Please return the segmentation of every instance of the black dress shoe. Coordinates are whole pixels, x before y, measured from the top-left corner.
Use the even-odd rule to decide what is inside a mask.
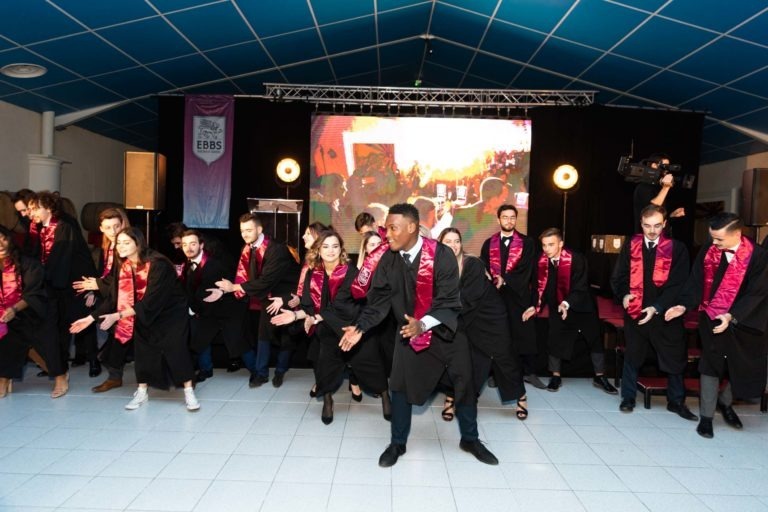
[[[556,392],[562,385],[562,380],[560,376],[552,376],[550,379],[548,384],[546,388],[549,391]]]
[[[363,397],[363,393],[362,392],[359,394],[355,394],[352,390],[352,384],[350,383],[348,387],[349,390],[351,394],[352,399],[356,402],[362,402]]]
[[[603,375],[593,377],[593,385],[601,389],[605,392],[609,394],[618,394],[617,390],[609,381],[604,375]]]
[[[480,440],[470,441],[460,440],[460,448],[464,451],[468,452],[475,456],[480,462],[491,465],[498,465],[499,461],[483,444]]]
[[[211,370],[199,370],[196,375],[195,378],[195,382],[198,383],[204,382],[206,380],[213,377],[213,371]]]
[[[394,465],[397,461],[400,456],[406,453],[406,444],[399,444],[391,443],[385,450],[381,455],[378,463],[380,467],[390,467]]]
[[[692,413],[684,403],[668,402],[667,406],[667,410],[671,412],[675,413],[682,418],[691,421],[695,421],[699,419],[696,415]]]
[[[712,422],[712,418],[708,418],[701,416],[700,420],[696,430],[699,435],[705,438],[710,439],[714,437]]]
[[[232,361],[231,360],[226,370],[229,373],[237,372],[241,367],[239,361],[235,360]]]
[[[333,401],[331,393],[326,393],[324,396],[324,403],[321,414],[321,419],[323,423],[327,425],[333,422]]]
[[[310,388],[309,395],[312,399],[313,398],[317,397],[317,388],[315,383],[311,389]]]
[[[283,384],[284,373],[275,373],[274,378],[273,376],[272,383],[273,387],[278,388]]]
[[[97,360],[95,361],[91,361],[89,364],[89,377],[94,378],[92,377],[96,377],[100,375],[102,371],[102,367],[99,361]]]
[[[634,408],[635,408],[636,404],[635,400],[628,399],[624,398],[621,402],[619,407],[620,411],[625,412],[633,412]]]
[[[730,426],[736,429],[742,429],[743,425],[732,406],[725,406],[718,404],[718,409],[721,413],[725,422]]]
[[[256,374],[251,374],[249,381],[249,388],[255,388],[259,387],[270,380],[267,376],[260,376]]]

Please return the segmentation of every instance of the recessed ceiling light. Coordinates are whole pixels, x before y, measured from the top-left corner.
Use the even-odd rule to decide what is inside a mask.
[[[9,64],[0,68],[0,73],[13,78],[33,78],[41,76],[47,73],[47,69],[41,65],[28,63],[15,63],[13,64]]]

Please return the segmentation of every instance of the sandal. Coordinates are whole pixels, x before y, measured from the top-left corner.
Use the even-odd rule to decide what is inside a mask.
[[[51,398],[55,399],[63,396],[67,394],[69,387],[69,373],[65,373],[62,379],[56,378],[56,382],[53,390],[51,394]]]
[[[527,407],[527,397],[518,398],[516,406],[516,418],[522,421],[527,419],[529,413]]]
[[[450,396],[446,396],[443,409],[441,414],[443,420],[449,422],[453,420],[455,415],[454,403],[454,399]]]

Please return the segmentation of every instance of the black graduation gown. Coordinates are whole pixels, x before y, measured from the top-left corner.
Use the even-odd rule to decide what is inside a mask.
[[[458,320],[459,330],[464,332],[469,340],[472,351],[474,382],[475,390],[479,392],[487,377],[492,366],[502,401],[515,400],[525,395],[525,390],[519,358],[512,347],[506,308],[496,288],[487,277],[484,263],[479,258],[465,255],[463,259],[460,286],[462,309]]]
[[[655,264],[657,249],[648,250],[644,240],[642,249],[643,265],[643,307],[655,306],[658,312],[647,324],[640,325],[625,312],[624,316],[626,345],[625,357],[634,367],[639,367],[644,363],[649,343],[654,348],[658,356],[659,368],[663,371],[674,375],[683,373],[687,364],[686,344],[684,334],[683,317],[668,322],[664,320],[665,311],[678,303],[678,298],[688,278],[690,267],[690,260],[686,246],[681,242],[673,239],[672,262],[667,281],[658,288],[653,282],[653,269]],[[617,301],[621,302],[624,296],[630,293],[630,243],[626,243],[622,249],[612,274],[611,283],[612,290]]]
[[[400,327],[406,323],[405,314],[413,317],[415,289],[415,275],[422,254],[420,252],[409,267],[399,253],[389,251],[382,256],[368,294],[368,302],[357,321],[357,325],[364,333],[383,321],[391,311],[397,323],[390,383],[391,390],[405,393],[409,403],[421,405],[429,398],[446,371],[450,379],[458,403],[470,405],[477,403],[472,378],[471,358],[468,341],[464,333],[457,331],[459,313],[461,309],[458,266],[453,251],[441,244],[437,244],[433,271],[434,277],[431,309],[427,313],[442,323],[432,329],[432,338],[430,348],[416,353],[400,335]]]
[[[590,293],[588,283],[588,271],[585,257],[579,253],[572,251],[571,275],[569,293],[564,299],[569,305],[567,316],[563,321],[557,310],[559,304],[557,300],[556,287],[558,269],[549,262],[548,277],[542,299],[542,307],[545,303],[549,307],[547,343],[549,355],[562,359],[569,360],[572,356],[575,343],[580,334],[583,335],[592,353],[603,352],[599,321],[594,301]],[[538,302],[538,291],[533,293]]]
[[[756,244],[746,273],[730,311],[735,321],[730,323],[726,331],[719,334],[712,334],[715,324],[704,311],[699,313],[699,333],[702,345],[702,357],[699,364],[699,371],[705,375],[722,377],[727,366],[729,379],[734,395],[740,398],[753,398],[761,395],[766,386],[766,355],[768,348],[766,338],[768,322],[768,252]],[[679,302],[687,308],[698,308],[702,300],[703,286],[703,263],[704,257],[712,242],[702,247],[692,267],[690,276],[685,286]],[[715,293],[721,283],[726,267],[722,262],[715,274],[711,294]]]
[[[362,303],[352,297],[350,288],[359,270],[351,263],[333,301],[331,301],[328,283],[328,276],[324,274],[320,310],[316,311],[310,294],[311,286],[312,272],[307,273],[301,300],[302,309],[310,315],[319,313],[323,320],[315,326],[314,337],[318,348],[314,369],[318,395],[334,392],[341,383],[346,366],[351,367],[360,385],[364,390],[374,393],[382,393],[387,387],[386,373],[377,338],[366,334],[350,352],[343,352],[338,345],[343,333],[342,328],[353,323],[359,312]]]
[[[242,301],[238,301],[233,294],[224,294],[218,301],[211,303],[202,300],[211,293],[207,290],[216,288],[215,283],[223,278],[232,279],[234,275],[234,269],[227,267],[221,257],[208,254],[205,264],[201,268],[199,264],[192,273],[189,269],[189,262],[185,263],[181,278],[187,296],[189,308],[194,312],[190,322],[191,334],[190,347],[193,351],[199,353],[209,346],[220,332],[230,357],[238,357],[250,349],[243,331],[243,321],[246,308],[246,304]]]
[[[512,345],[519,355],[537,354],[537,344],[535,326],[533,321],[522,322],[522,313],[533,305],[531,301],[531,281],[536,263],[534,243],[532,239],[515,231],[514,236],[523,238],[523,249],[521,257],[518,263],[510,273],[503,272],[504,285],[499,290],[502,298],[507,308],[508,318],[512,339]],[[490,272],[490,238],[485,240],[481,250],[480,258],[485,264],[486,269]],[[500,242],[501,268],[506,269],[509,248]]]

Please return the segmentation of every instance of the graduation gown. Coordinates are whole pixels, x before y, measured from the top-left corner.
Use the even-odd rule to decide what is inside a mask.
[[[431,309],[427,313],[442,323],[432,329],[431,346],[425,350],[416,353],[401,336],[400,329],[406,322],[405,315],[413,316],[416,281],[415,274],[418,269],[421,253],[417,255],[411,265],[407,265],[399,253],[390,251],[382,256],[373,279],[368,296],[368,302],[357,321],[358,328],[366,332],[383,321],[391,311],[397,323],[390,383],[391,390],[405,393],[409,403],[420,405],[427,401],[445,372],[450,378],[457,402],[469,405],[477,403],[472,378],[471,358],[468,341],[464,333],[458,331],[458,315],[461,309],[458,266],[453,251],[441,244],[437,244],[433,269],[434,274]]]
[[[667,323],[664,319],[665,311],[678,303],[678,299],[688,278],[690,266],[687,248],[681,241],[673,240],[671,265],[667,280],[662,286],[658,287],[653,283],[653,272],[656,259],[657,249],[649,250],[643,239],[642,259],[643,263],[643,298],[642,308],[654,306],[658,312],[647,324],[640,325],[624,311],[624,327],[626,343],[625,358],[635,367],[640,367],[644,363],[649,343],[654,348],[658,356],[659,368],[664,372],[675,375],[683,373],[687,364],[687,354],[682,316]],[[616,300],[621,302],[624,296],[630,293],[630,243],[626,243],[622,249],[611,277],[611,287]]]
[[[514,348],[520,355],[537,354],[537,346],[535,326],[533,321],[522,322],[522,313],[531,306],[531,281],[536,263],[534,242],[531,238],[515,231],[514,236],[523,238],[523,248],[521,257],[514,269],[508,273],[502,270],[502,274],[505,284],[498,290],[507,308],[507,315]],[[490,238],[483,243],[480,258],[485,264],[486,270],[490,271]],[[506,269],[509,247],[500,242],[501,268]]]
[[[702,357],[699,363],[700,374],[723,377],[727,361],[728,375],[734,396],[741,398],[753,398],[761,395],[766,385],[766,365],[768,318],[768,252],[756,244],[745,275],[735,299],[729,311],[734,319],[724,333],[712,334],[715,324],[704,311],[699,311],[699,333],[702,345]],[[702,301],[703,285],[703,261],[711,242],[702,247],[693,265],[679,302],[687,308],[698,308]],[[715,273],[711,293],[716,293],[728,265],[721,264]]]

